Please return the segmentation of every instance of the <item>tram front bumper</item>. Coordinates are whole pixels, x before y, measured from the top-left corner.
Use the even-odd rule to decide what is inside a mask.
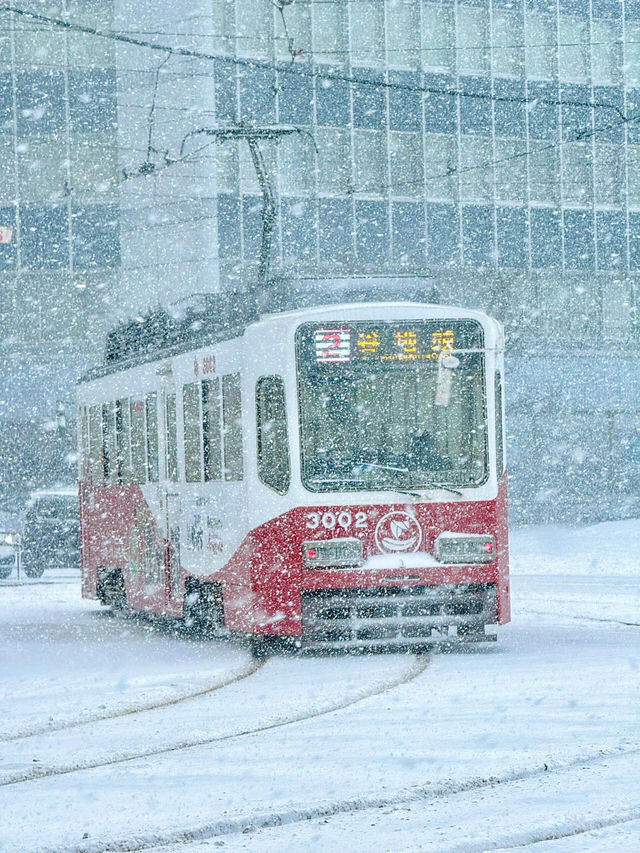
[[[495,627],[498,620],[496,587],[493,583],[429,586],[422,585],[303,591],[301,601],[302,631],[301,642],[303,648],[330,649],[373,648],[410,648],[443,644],[456,644],[496,640]]]

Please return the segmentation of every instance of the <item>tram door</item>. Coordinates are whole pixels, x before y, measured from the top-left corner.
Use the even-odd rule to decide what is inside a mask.
[[[176,393],[174,386],[167,386],[162,393],[162,409],[164,429],[164,474],[161,491],[163,537],[166,544],[165,561],[165,585],[169,599],[174,599],[179,595],[181,550],[180,533],[180,497],[178,485],[177,422]]]

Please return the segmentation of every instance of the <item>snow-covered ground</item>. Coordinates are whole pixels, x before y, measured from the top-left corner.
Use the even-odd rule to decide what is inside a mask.
[[[273,658],[257,664],[242,645],[185,637],[159,626],[111,617],[102,607],[80,599],[77,571],[46,573],[39,582],[0,581],[0,850],[7,852],[149,850],[159,853],[186,851],[432,851],[438,853],[527,849],[534,853],[637,852],[640,839],[640,521],[624,521],[579,530],[551,527],[515,531],[512,536],[512,623],[499,630],[499,642],[454,654],[325,658]]]

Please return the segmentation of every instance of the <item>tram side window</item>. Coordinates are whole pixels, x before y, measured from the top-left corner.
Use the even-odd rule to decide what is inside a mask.
[[[499,372],[495,373],[495,408],[496,430],[496,445],[497,467],[498,478],[501,476],[504,470],[504,447],[503,424],[503,395],[501,377]]]
[[[284,385],[282,378],[278,376],[269,376],[259,379],[256,388],[257,446],[259,479],[266,485],[282,495],[288,491],[290,481],[290,466]]]
[[[225,480],[232,481],[238,481],[243,479],[242,415],[241,403],[240,379],[239,374],[229,374],[222,377],[224,463],[224,472]]]
[[[146,482],[145,436],[145,410],[144,401],[139,399],[135,400],[133,398],[130,402],[131,442],[131,457],[132,479],[134,483],[141,484]]]
[[[115,407],[113,402],[103,404],[102,409],[103,455],[104,480],[107,485],[113,484],[116,479],[117,464],[116,459],[115,426]]]
[[[165,405],[165,423],[166,475],[167,479],[176,483],[178,479],[177,438],[176,393],[171,393],[166,396]]]
[[[184,449],[185,453],[185,478],[187,482],[200,482],[202,478],[202,464],[200,402],[201,392],[199,381],[183,386]]]
[[[222,476],[222,456],[220,410],[220,380],[216,377],[210,380],[202,380],[202,416],[203,438],[204,481],[210,481],[220,480]]]
[[[89,413],[89,477],[93,485],[102,485],[104,474],[103,460],[102,456],[103,444],[102,421],[102,409],[100,405],[90,406]]]
[[[117,477],[117,483],[127,483],[131,481],[130,451],[130,412],[129,401],[127,398],[117,399],[115,406],[115,425]]]
[[[87,414],[87,408],[79,405],[77,414],[78,424],[78,479],[83,482],[87,476],[87,468],[89,457],[89,438]]]
[[[146,466],[147,482],[159,482],[159,456],[158,427],[157,393],[153,392],[148,394],[145,401],[146,415]]]

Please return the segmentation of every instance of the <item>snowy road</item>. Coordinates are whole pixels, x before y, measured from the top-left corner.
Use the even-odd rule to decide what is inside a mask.
[[[576,531],[551,528],[515,532],[513,539],[513,623],[500,630],[499,643],[456,654],[359,658],[274,658],[258,666],[243,647],[182,637],[143,623],[111,618],[97,604],[80,600],[77,574],[44,574],[43,583],[0,582],[0,850],[7,852],[149,850],[160,853],[190,850],[275,851],[475,851],[525,849],[538,853],[640,850],[640,522],[629,521]]]

